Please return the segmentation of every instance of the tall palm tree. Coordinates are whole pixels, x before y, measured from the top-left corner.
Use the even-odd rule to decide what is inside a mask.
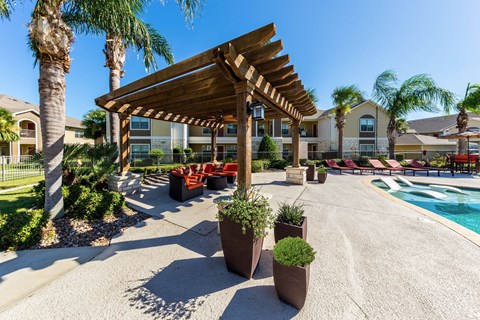
[[[102,141],[106,134],[106,112],[101,109],[91,109],[88,113],[84,115],[82,123],[85,127],[84,136],[86,138],[94,139],[94,143],[96,144],[98,138],[102,137]]]
[[[2,107],[0,107],[0,142],[4,142],[9,143],[14,141],[18,141],[20,138],[16,131],[16,122],[11,112]]]
[[[390,70],[387,70],[379,75],[375,81],[372,95],[374,100],[383,107],[389,116],[389,122],[387,128],[387,134],[389,146],[389,157],[394,160],[394,152],[398,130],[397,122],[399,118],[406,117],[409,112],[414,111],[420,111],[435,112],[439,110],[437,104],[446,109],[450,108],[454,103],[454,94],[447,90],[438,87],[434,81],[430,76],[423,74],[416,75],[408,79],[400,84],[396,73]]]
[[[480,84],[472,84],[468,83],[465,93],[464,98],[457,103],[454,107],[455,111],[458,112],[457,120],[457,126],[459,134],[467,130],[469,117],[467,112],[480,113]],[[466,153],[466,145],[465,140],[460,139],[458,142],[458,154]],[[445,111],[450,112],[447,108]]]
[[[343,158],[343,142],[344,128],[346,124],[346,116],[350,111],[353,106],[364,101],[362,93],[358,87],[354,85],[349,86],[342,86],[335,88],[332,94],[332,99],[335,106],[334,108],[335,116],[336,127],[338,130],[338,158]]]
[[[62,191],[62,166],[65,126],[65,75],[69,72],[71,59],[70,54],[71,45],[74,40],[72,28],[98,34],[104,30],[108,22],[110,29],[123,31],[130,27],[130,23],[144,0],[111,0],[107,1],[99,0],[37,0],[32,15],[32,19],[29,25],[29,44],[39,65],[39,82],[40,112],[44,158],[46,192],[45,197],[45,210],[52,219],[60,217],[64,214]],[[16,1],[12,0],[0,0],[0,16],[8,18]]]

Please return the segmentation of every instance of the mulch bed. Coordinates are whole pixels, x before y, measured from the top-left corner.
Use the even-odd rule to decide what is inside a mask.
[[[66,216],[49,223],[42,231],[42,236],[40,242],[31,249],[72,247],[89,246],[102,246],[109,245],[112,237],[127,228],[133,226],[150,217],[149,215],[124,207],[120,211],[113,215],[102,218],[104,219],[93,221],[72,219]]]

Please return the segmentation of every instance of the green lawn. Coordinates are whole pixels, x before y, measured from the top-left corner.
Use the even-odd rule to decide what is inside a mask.
[[[15,213],[19,209],[24,208],[28,209],[34,207],[33,187],[28,187],[30,188],[25,188],[18,190],[0,194],[0,211],[3,213]]]
[[[4,182],[0,182],[0,190],[1,190],[23,186],[35,184],[45,179],[43,175],[39,175],[39,176],[30,177],[21,179],[5,181]]]

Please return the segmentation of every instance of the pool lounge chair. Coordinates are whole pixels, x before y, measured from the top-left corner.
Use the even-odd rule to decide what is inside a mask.
[[[460,189],[455,187],[443,185],[429,185],[428,187],[420,186],[413,184],[412,182],[405,178],[401,176],[400,176],[396,178],[410,187],[423,188],[428,188],[432,190],[445,193],[445,192],[449,192],[463,194],[467,194],[467,193]]]
[[[438,176],[440,176],[440,172],[446,172],[450,171],[453,177],[454,175],[454,170],[451,168],[442,168],[426,167],[422,165],[422,164],[415,160],[411,160],[409,163],[410,166],[415,168],[428,170],[431,171],[437,171]]]
[[[392,175],[392,172],[403,172],[405,176],[405,169],[387,167],[383,165],[383,164],[380,160],[374,159],[368,159],[368,160],[372,165],[375,169],[377,171],[382,171],[382,172],[386,170],[389,171],[389,174]]]
[[[448,197],[444,194],[440,193],[436,191],[423,189],[421,188],[416,188],[414,187],[406,189],[407,188],[402,188],[396,181],[389,177],[383,177],[381,178],[380,178],[382,182],[390,188],[389,192],[393,192],[397,191],[410,193],[438,199],[444,199]]]
[[[340,173],[341,175],[342,171],[352,171],[353,175],[354,174],[356,169],[349,167],[347,167],[339,166],[334,160],[330,159],[325,160],[325,161],[329,167],[335,171],[338,170]]]
[[[361,167],[357,165],[354,161],[349,159],[344,159],[346,160],[343,160],[345,164],[349,167],[353,169],[359,170],[361,175],[362,173],[363,175],[363,171],[371,171],[375,176],[375,168],[369,167]]]
[[[401,168],[407,171],[408,170],[412,171],[413,176],[415,176],[415,173],[418,172],[426,172],[428,177],[429,175],[429,170],[427,169],[422,169],[410,167],[403,167],[400,163],[395,160],[391,159],[387,160],[385,160],[391,167],[396,168]]]

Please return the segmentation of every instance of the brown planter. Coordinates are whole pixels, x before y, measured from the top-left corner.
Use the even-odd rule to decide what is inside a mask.
[[[317,173],[318,177],[316,178],[318,178],[318,182],[322,184],[325,183],[325,182],[327,178],[327,173]]]
[[[273,260],[273,274],[276,292],[278,296],[283,302],[287,303],[300,310],[304,305],[307,295],[309,282],[310,268],[310,264],[304,267],[290,266],[284,266]]]
[[[316,165],[307,165],[308,168],[306,172],[306,177],[307,181],[314,181],[315,179],[315,177]]]
[[[275,243],[276,243],[280,240],[287,237],[299,237],[305,240],[307,239],[307,217],[304,217],[304,220],[301,226],[298,226],[284,223],[278,222],[275,223],[274,232]]]
[[[223,221],[220,222],[220,230],[222,247],[227,269],[231,272],[235,273],[248,279],[252,277],[258,264],[262,250],[263,242],[263,238],[254,238],[253,231],[252,229],[247,229],[245,234],[242,233],[242,228],[240,224],[231,221],[224,217]]]

